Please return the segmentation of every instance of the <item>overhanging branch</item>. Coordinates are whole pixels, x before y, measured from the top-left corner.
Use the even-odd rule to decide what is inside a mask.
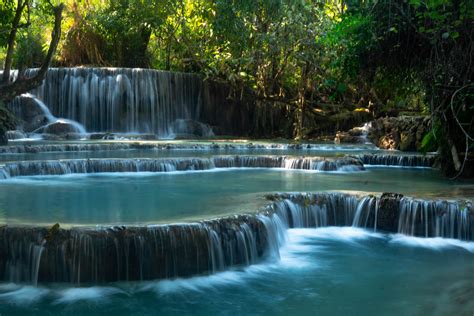
[[[18,95],[24,93],[33,89],[41,84],[46,74],[60,40],[61,32],[62,12],[64,8],[64,4],[60,3],[57,7],[53,7],[54,19],[54,26],[52,31],[51,40],[47,54],[41,66],[38,71],[33,77],[27,78],[19,77],[15,82],[10,82],[10,77],[11,61],[9,61],[8,65],[5,69],[3,75],[3,81],[0,87],[0,101],[8,102]],[[11,32],[10,37],[13,33],[16,37],[16,31]],[[11,57],[13,53],[13,46],[11,46]],[[21,0],[17,1],[21,5]],[[19,19],[16,25],[18,27]],[[19,14],[21,17],[21,12]]]

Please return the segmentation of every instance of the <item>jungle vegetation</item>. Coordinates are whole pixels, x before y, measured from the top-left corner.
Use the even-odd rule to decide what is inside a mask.
[[[209,80],[224,82],[230,86],[229,98],[241,98],[249,93],[259,103],[286,108],[294,123],[292,137],[299,139],[311,137],[311,123],[329,115],[343,117],[358,113],[373,118],[389,114],[420,114],[432,116],[432,131],[424,135],[425,150],[441,147],[447,170],[454,175],[462,170],[464,161],[471,158],[474,147],[474,89],[473,85],[474,21],[474,2],[469,0],[180,0],[85,0],[81,1],[13,0],[0,0],[0,59],[6,70],[49,66],[83,66],[146,67],[165,70],[199,73]],[[59,12],[63,36],[55,42]],[[8,82],[4,75],[0,87],[0,95]],[[50,51],[57,45],[57,53],[53,56]],[[24,7],[18,16],[19,6]]]

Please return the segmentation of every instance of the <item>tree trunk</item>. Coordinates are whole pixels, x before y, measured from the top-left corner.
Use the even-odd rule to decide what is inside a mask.
[[[63,4],[59,4],[58,6],[53,8],[54,16],[54,27],[52,32],[50,45],[44,61],[37,73],[33,77],[27,78],[19,76],[16,81],[10,82],[9,68],[4,70],[8,72],[8,80],[5,79],[7,75],[4,71],[3,81],[0,85],[0,101],[7,103],[17,96],[33,89],[40,85],[44,79],[60,39],[61,33],[61,29],[62,13],[64,6]],[[15,39],[13,41],[9,42],[7,52],[11,51],[11,55],[13,54],[13,50]],[[19,21],[13,20],[12,29],[19,27]],[[22,2],[18,0],[18,5],[22,5]],[[13,34],[16,35],[16,32],[12,32]],[[23,3],[23,8],[25,7]]]
[[[54,18],[54,27],[52,32],[50,45],[44,61],[37,73],[33,76],[29,78],[25,78],[22,73],[19,73],[16,80],[12,82],[10,77],[10,73],[13,57],[17,31],[20,26],[20,21],[23,10],[29,6],[29,1],[18,0],[17,8],[15,12],[15,16],[13,20],[8,42],[7,53],[3,75],[0,85],[0,146],[9,143],[5,134],[8,129],[14,128],[14,118],[4,105],[20,94],[30,91],[40,85],[44,79],[60,39],[61,33],[62,12],[64,7],[62,3],[53,8]]]

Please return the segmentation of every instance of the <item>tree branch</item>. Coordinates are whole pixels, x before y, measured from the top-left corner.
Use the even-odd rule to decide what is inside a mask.
[[[24,93],[33,89],[41,84],[45,76],[53,57],[60,40],[61,32],[62,12],[64,8],[64,4],[60,4],[53,8],[54,18],[54,27],[52,33],[52,37],[47,54],[43,63],[37,72],[33,77],[27,78],[20,77],[15,81],[11,83],[9,81],[11,64],[11,60],[8,68],[5,68],[3,76],[3,83],[0,87],[0,101],[8,102],[18,95]],[[12,47],[12,53],[13,55],[13,45]],[[19,5],[21,1],[19,0]]]

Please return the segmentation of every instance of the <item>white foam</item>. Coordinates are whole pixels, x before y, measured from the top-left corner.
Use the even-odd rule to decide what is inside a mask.
[[[6,290],[9,292],[0,294],[0,301],[16,305],[30,305],[38,301],[47,295],[51,291],[45,288],[30,286],[21,286],[13,284],[9,284],[5,287],[0,290]]]
[[[384,238],[384,235],[360,228],[354,227],[339,227],[331,226],[329,227],[325,227],[314,229],[290,229],[289,232],[290,238],[296,238],[293,236],[297,236],[301,238],[320,239],[327,239],[345,242],[350,242],[359,240],[363,240],[371,238]]]
[[[102,303],[110,297],[110,296],[124,293],[123,291],[115,287],[101,287],[93,286],[95,287],[79,288],[71,288],[60,291],[56,293],[60,297],[54,302],[57,304],[67,304],[74,303],[78,301],[91,301],[96,302],[100,301]]]
[[[400,234],[390,235],[390,243],[406,246],[413,247],[417,247],[426,248],[439,251],[449,248],[461,248],[473,253],[474,253],[474,242],[461,241],[461,240],[445,238],[438,237],[434,238],[427,238],[408,236]]]
[[[379,164],[381,165],[368,164],[364,164],[364,167],[367,169],[380,169],[389,168],[408,169],[434,169],[433,167],[425,166],[412,166],[394,165],[387,165]]]

